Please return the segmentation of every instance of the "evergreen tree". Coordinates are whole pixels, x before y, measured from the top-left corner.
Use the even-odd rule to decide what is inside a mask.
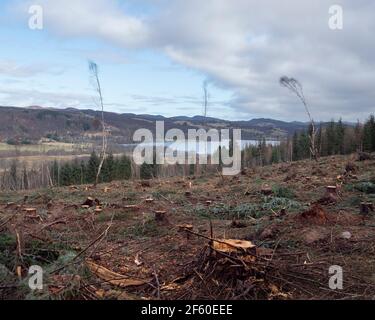
[[[325,136],[326,142],[326,155],[332,155],[335,153],[336,137],[335,126],[335,122],[332,120],[329,124],[326,129],[326,138]]]
[[[142,164],[140,168],[140,175],[141,179],[145,180],[149,180],[154,178],[154,170],[153,165],[149,164],[147,164],[146,162]]]
[[[336,136],[335,134],[336,142],[336,146],[335,153],[338,154],[344,154],[344,141],[345,131],[345,127],[342,122],[342,120],[341,118],[336,126]]]
[[[101,173],[101,181],[106,182],[111,182],[115,177],[115,162],[114,157],[112,153],[110,153],[106,158],[103,164],[102,170]]]
[[[129,180],[131,177],[132,172],[131,167],[131,162],[129,158],[124,155],[116,162],[116,170],[115,179],[121,180],[126,179],[124,180]]]
[[[86,173],[87,179],[87,183],[94,183],[96,180],[96,176],[100,162],[100,160],[95,151],[94,150],[91,154],[89,161],[88,161]]]

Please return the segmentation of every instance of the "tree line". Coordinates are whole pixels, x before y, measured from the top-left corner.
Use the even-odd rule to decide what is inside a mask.
[[[37,167],[30,168],[14,159],[9,166],[3,165],[3,169],[0,175],[0,190],[20,190],[86,184],[95,184],[96,176],[100,162],[100,158],[94,150],[88,160],[80,160],[76,159],[64,162],[55,160],[52,164],[41,161]],[[319,156],[342,155],[349,154],[360,151],[367,152],[375,152],[375,118],[372,114],[364,124],[358,123],[354,126],[344,124],[342,120],[332,121],[325,125],[321,124],[317,130],[316,137],[317,152]],[[111,153],[105,158],[99,178],[100,184],[117,180],[127,180],[132,178],[149,179],[161,177],[202,175],[215,173],[221,170],[221,165],[210,164],[206,165],[195,164],[157,165],[144,164],[140,166],[135,165],[131,159],[125,155],[117,157]],[[276,163],[296,161],[311,158],[310,145],[311,126],[305,130],[299,131],[276,145],[272,145],[264,139],[257,144],[248,146],[242,150],[242,167],[263,166]]]
[[[64,186],[95,183],[97,173],[100,163],[100,159],[96,152],[93,150],[88,161],[83,160],[79,161],[76,159],[70,162],[66,162],[61,165],[57,160],[53,162],[50,169],[51,175],[51,179],[53,186]],[[126,180],[130,179],[132,175],[131,162],[129,158],[124,155],[118,158],[114,157],[111,152],[105,159],[99,177],[99,182],[102,183],[110,182],[116,180]]]
[[[324,125],[321,123],[316,133],[316,145],[318,156],[344,155],[359,152],[375,152],[375,118],[372,114],[367,121],[363,124],[359,122],[354,126],[344,124],[341,119],[336,122],[333,120]],[[246,147],[242,152],[242,163],[244,167],[255,166],[261,166],[275,163],[295,161],[311,158],[310,143],[311,125],[305,130],[295,132],[293,136],[289,137],[278,145],[272,145],[267,143],[265,139],[259,141],[258,145]]]

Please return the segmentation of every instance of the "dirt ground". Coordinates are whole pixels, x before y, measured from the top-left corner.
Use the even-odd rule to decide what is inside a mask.
[[[240,175],[232,177],[210,176],[164,179],[149,181],[127,181],[101,185],[94,189],[89,186],[82,186],[17,193],[4,193],[0,195],[0,298],[5,299],[373,299],[375,295],[375,218],[370,204],[375,202],[375,161],[355,162],[355,156],[322,157],[319,162],[307,161],[244,170]],[[31,265],[40,265],[44,271],[44,290],[31,291],[28,285],[28,270]],[[340,266],[343,271],[343,290],[334,290],[329,288],[330,266]],[[228,245],[225,251],[216,244],[225,244],[225,239],[251,240],[251,250]]]

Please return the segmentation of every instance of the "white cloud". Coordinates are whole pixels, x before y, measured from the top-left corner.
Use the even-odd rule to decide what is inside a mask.
[[[283,75],[296,77],[303,83],[314,117],[320,120],[341,116],[348,121],[363,118],[374,110],[375,92],[372,87],[375,82],[375,56],[375,44],[372,33],[375,28],[375,3],[370,0],[355,1],[339,0],[334,3],[344,7],[344,31],[333,31],[328,28],[329,7],[332,3],[322,0],[309,1],[291,0],[286,1],[274,0],[259,1],[255,0],[172,0],[156,0],[152,2],[157,8],[156,13],[145,18],[125,13],[117,0],[67,0],[63,1],[39,0],[44,7],[47,28],[65,36],[88,36],[95,37],[126,48],[155,48],[163,52],[174,61],[204,73],[216,86],[231,90],[234,98],[229,105],[240,114],[247,113],[249,117],[262,116],[302,121],[306,117],[296,98],[278,84],[279,77]],[[139,0],[138,4],[147,5],[151,1]]]
[[[25,78],[34,76],[40,74],[44,73],[58,75],[63,73],[64,69],[61,67],[57,67],[49,65],[42,64],[22,65],[12,60],[0,60],[0,73],[2,76],[6,76],[18,78]]]
[[[148,31],[146,26],[140,18],[134,17],[124,14],[119,6],[117,1],[113,0],[66,0],[62,1],[48,0],[29,0],[25,1],[21,1],[17,9],[27,15],[29,6],[37,4],[42,6],[44,18],[44,28],[48,31],[54,31],[63,36],[94,37],[102,38],[122,46],[126,46],[135,47],[146,42],[148,35]]]

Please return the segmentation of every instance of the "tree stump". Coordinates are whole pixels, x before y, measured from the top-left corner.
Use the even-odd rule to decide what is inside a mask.
[[[154,199],[152,198],[148,198],[144,201],[147,203],[153,203],[154,201]]]
[[[90,206],[88,207],[100,206],[100,202],[99,200],[95,198],[95,199],[91,197],[88,197],[84,203],[83,202],[82,206]]]
[[[263,195],[267,196],[272,195],[273,192],[271,187],[267,185],[266,185],[262,187],[261,192]]]
[[[149,180],[145,180],[141,181],[141,186],[144,187],[150,188],[152,185],[151,181]]]
[[[331,195],[329,194],[336,196],[337,194],[337,186],[327,186],[326,189],[327,195]]]
[[[159,222],[167,221],[166,220],[166,213],[168,212],[164,211],[155,211],[155,220]]]
[[[101,206],[97,206],[95,210],[94,211],[95,213],[99,213],[103,212],[103,208]]]
[[[35,208],[27,208],[23,211],[25,211],[27,215],[34,216],[34,217],[37,216],[37,209]]]
[[[17,205],[17,204],[13,202],[9,202],[9,204],[8,202],[5,208],[6,209],[13,209],[18,206]]]
[[[361,214],[369,214],[370,212],[374,212],[374,205],[372,203],[366,202],[362,202],[360,206]]]
[[[194,228],[193,225],[189,224],[186,224],[182,225],[178,225],[178,231],[181,233],[185,233],[187,241],[188,240],[189,240],[191,236],[191,233],[187,232],[189,231],[193,231]]]

